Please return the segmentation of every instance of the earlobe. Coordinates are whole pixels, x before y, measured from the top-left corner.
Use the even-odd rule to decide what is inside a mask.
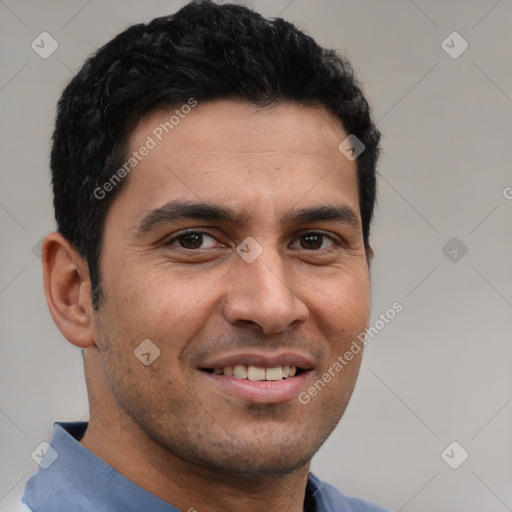
[[[89,275],[87,265],[76,249],[58,232],[52,232],[45,238],[42,249],[43,271],[45,294],[50,312],[55,323],[66,339],[80,348],[86,348],[95,344],[92,316],[92,310]]]

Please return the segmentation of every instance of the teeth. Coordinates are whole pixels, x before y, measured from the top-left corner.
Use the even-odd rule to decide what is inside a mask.
[[[232,376],[241,379],[248,379],[252,381],[261,381],[265,380],[270,381],[276,381],[295,376],[297,370],[295,366],[282,366],[270,368],[266,368],[242,365],[235,365],[234,367],[230,366],[223,368],[217,368],[213,369],[214,373],[218,375]]]
[[[267,368],[265,371],[265,376],[266,380],[272,381],[281,380],[283,377],[283,373],[282,368],[280,365],[279,367],[273,368]]]
[[[260,368],[252,366],[248,367],[247,375],[248,379],[254,381],[259,380],[257,381],[265,380],[266,374],[266,372],[264,368]]]
[[[247,368],[245,365],[236,365],[234,368],[234,377],[242,379],[246,379],[248,375]]]

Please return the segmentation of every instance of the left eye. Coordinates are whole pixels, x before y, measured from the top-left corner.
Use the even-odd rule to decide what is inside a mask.
[[[197,231],[192,231],[183,233],[171,239],[166,245],[174,245],[177,243],[182,248],[191,250],[196,249],[201,249],[214,247],[216,242],[215,238],[208,234],[203,232]]]
[[[302,249],[311,250],[327,249],[336,245],[336,242],[332,238],[325,234],[315,232],[312,232],[301,235],[298,240]],[[323,246],[324,242],[326,242],[329,244],[327,247]]]

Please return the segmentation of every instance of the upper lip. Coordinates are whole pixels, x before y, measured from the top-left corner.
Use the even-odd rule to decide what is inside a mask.
[[[210,360],[199,366],[200,369],[207,369],[222,368],[239,365],[243,365],[267,368],[272,368],[282,366],[294,366],[304,370],[308,370],[312,369],[314,365],[312,357],[306,354],[294,351],[285,351],[268,353],[258,352],[245,352],[239,351],[217,356]]]

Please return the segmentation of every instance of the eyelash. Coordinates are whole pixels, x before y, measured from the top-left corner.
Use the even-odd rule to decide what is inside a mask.
[[[171,246],[176,242],[182,237],[191,234],[205,235],[212,238],[216,240],[216,237],[206,231],[194,229],[191,229],[180,232],[171,239],[166,242],[164,246]],[[328,240],[336,247],[343,246],[342,242],[327,234],[320,231],[308,231],[302,233],[298,235],[297,239],[309,235],[320,235]],[[180,249],[186,251],[192,251],[199,252],[202,248],[196,249],[189,249],[182,247],[177,246]],[[317,252],[323,249],[314,249],[310,252]],[[309,249],[301,249],[307,251]]]

